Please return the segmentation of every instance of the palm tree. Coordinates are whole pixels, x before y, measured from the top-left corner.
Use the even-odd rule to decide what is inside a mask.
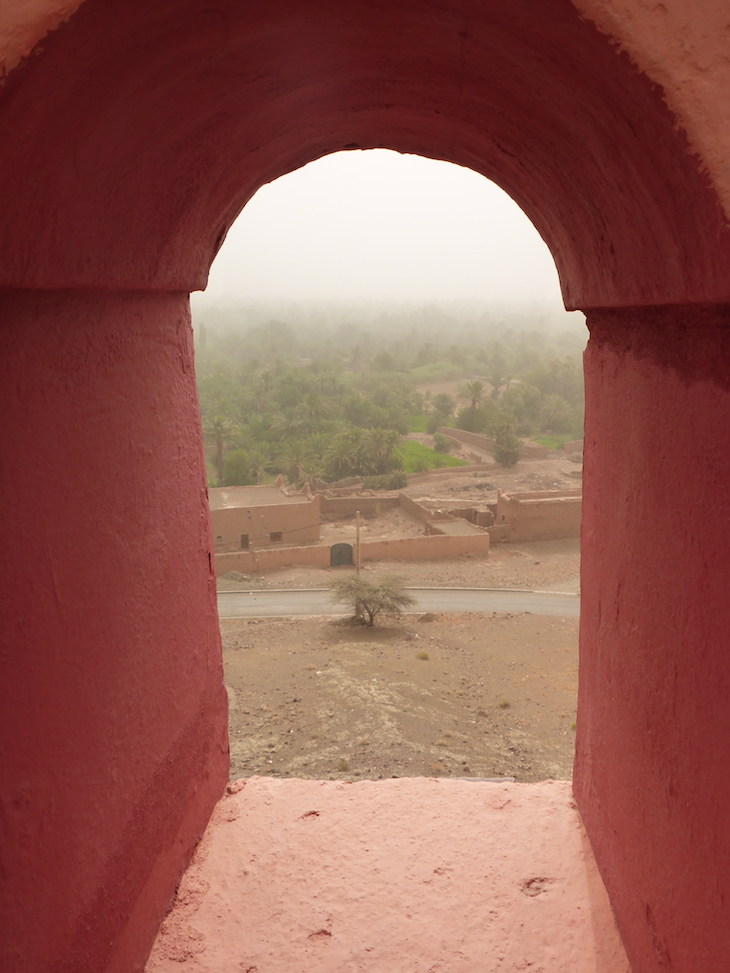
[[[385,456],[387,430],[381,428],[369,429],[365,434],[364,441],[366,454],[373,462],[377,467]]]
[[[276,413],[271,418],[270,429],[279,435],[280,442],[296,437],[301,431],[302,427],[302,422],[297,416],[283,413]]]
[[[420,396],[416,388],[410,382],[401,382],[396,387],[394,392],[400,406],[408,411],[412,411],[420,404],[419,400]]]
[[[334,473],[343,476],[355,469],[355,458],[353,455],[353,445],[351,439],[347,433],[341,433],[333,439],[324,455],[324,461],[327,467]]]
[[[432,402],[434,412],[444,416],[446,418],[452,415],[455,407],[454,399],[449,395],[445,393],[439,393],[433,397]]]
[[[216,465],[217,484],[220,488],[223,484],[223,459],[224,451],[238,432],[238,428],[228,417],[221,415],[217,415],[204,418],[203,429],[205,434],[214,440],[216,450],[215,467]]]
[[[384,451],[384,457],[390,464],[401,452],[401,437],[399,432],[394,429],[389,429],[385,431],[383,447]]]
[[[375,428],[367,431],[365,435],[364,445],[367,463],[369,467],[378,473],[388,472],[393,466],[395,458],[400,452],[399,448],[401,437],[399,432],[394,429]]]
[[[314,430],[320,423],[325,418],[330,414],[330,404],[323,396],[316,392],[309,392],[303,398],[296,410],[295,416],[300,419],[303,426],[310,430]]]
[[[316,463],[316,459],[307,445],[299,441],[291,440],[285,443],[279,458],[279,464],[285,474],[291,482],[298,482],[312,475]]]
[[[458,397],[470,403],[471,412],[475,412],[484,399],[486,388],[484,383],[478,379],[472,381],[463,383],[458,387],[457,392]]]
[[[501,388],[505,385],[509,386],[511,378],[507,370],[507,364],[498,346],[488,360],[489,372],[487,376],[488,381],[492,388],[491,398],[497,400],[499,396]]]
[[[543,431],[551,430],[555,432],[565,431],[570,426],[571,412],[571,408],[569,403],[560,395],[546,395],[543,400],[541,414]]]
[[[249,455],[250,471],[252,476],[255,476],[257,484],[262,484],[268,475],[272,472],[273,464],[271,455],[264,447],[257,450],[251,451]]]

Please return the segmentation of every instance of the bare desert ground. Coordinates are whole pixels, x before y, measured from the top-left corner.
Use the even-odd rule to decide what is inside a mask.
[[[232,777],[260,775],[355,779],[401,776],[510,777],[525,781],[571,777],[577,685],[577,620],[518,614],[432,614],[384,621],[372,628],[354,627],[324,618],[222,620],[221,627],[230,711]],[[570,540],[494,545],[489,554],[420,562],[365,562],[363,572],[367,578],[396,573],[410,586],[495,587],[579,591],[579,541]],[[542,461],[521,462],[511,470],[443,474],[409,484],[407,493],[441,509],[494,502],[498,489],[523,491],[577,486],[576,466],[558,454]],[[290,567],[265,575],[219,579],[219,590],[328,587],[349,568]],[[363,539],[403,536],[423,528],[398,510],[384,510],[380,516],[362,521]],[[355,540],[353,517],[324,525],[323,540]]]
[[[442,615],[406,615],[371,628],[350,626],[324,618],[229,620],[221,621],[226,679],[230,702],[231,777],[266,775],[349,780],[398,776],[509,777],[527,781],[571,778],[577,681],[577,620],[518,614],[446,614]],[[385,573],[399,573],[408,584],[530,588],[548,590],[578,590],[579,553],[577,539],[495,546],[490,554],[427,562],[382,562],[365,565],[366,578]],[[267,576],[233,582],[221,579],[220,588],[329,586],[343,569],[288,568]]]
[[[232,778],[257,774],[347,780],[399,776],[514,777],[518,780],[567,779],[571,774],[575,714],[577,620],[506,614],[405,616],[396,622],[374,628],[354,627],[321,619],[222,620],[226,681],[230,702]]]

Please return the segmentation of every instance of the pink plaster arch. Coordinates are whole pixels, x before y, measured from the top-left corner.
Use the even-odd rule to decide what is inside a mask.
[[[637,972],[720,970],[728,955],[726,824],[728,729],[726,517],[695,517],[696,508],[726,510],[724,487],[730,480],[727,309],[710,306],[730,302],[730,236],[720,202],[657,87],[567,0],[268,0],[86,0],[0,88],[0,358],[8,467],[3,499],[3,635],[6,639],[0,719],[18,739],[4,750],[3,816],[10,829],[1,912],[12,935],[4,965],[34,973],[137,970],[227,775],[226,727],[187,291],[204,286],[209,264],[234,218],[259,185],[330,151],[384,145],[467,165],[500,183],[520,204],[553,250],[567,306],[587,309],[595,335],[587,361],[586,516],[585,605],[576,789]],[[699,465],[700,493],[678,471],[689,456]],[[715,152],[723,142],[709,114],[705,128]],[[28,19],[40,38],[55,22]],[[693,585],[675,583],[679,560]],[[656,618],[661,620],[661,659],[656,651]],[[29,33],[15,51],[28,53]],[[618,510],[627,530],[614,530]]]
[[[84,0],[24,0],[23,4],[7,3],[0,7],[0,81],[34,50],[44,37],[56,29],[74,13]]]
[[[719,200],[690,153],[658,91],[566,0],[465,1],[455,6],[373,0],[344,5],[333,0],[276,0],[263,6],[230,1],[170,0],[151,5],[141,0],[90,0],[44,43],[43,57],[33,58],[11,76],[0,96],[0,204],[4,217],[0,232],[0,285],[16,287],[92,286],[185,290],[203,288],[211,260],[235,216],[260,185],[323,154],[351,146],[385,146],[470,166],[506,188],[535,224],[555,256],[568,308],[730,301],[730,236]]]

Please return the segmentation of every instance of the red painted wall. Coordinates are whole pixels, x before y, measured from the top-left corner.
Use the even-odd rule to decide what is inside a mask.
[[[224,0],[87,0],[69,22],[43,42],[43,52],[12,74],[0,91],[0,268],[0,286],[109,286],[190,290],[203,286],[211,259],[240,208],[262,184],[323,154],[348,147],[386,146],[469,165],[502,185],[526,211],[554,253],[568,305],[580,308],[730,300],[730,233],[720,204],[656,87],[566,0],[459,0],[458,4],[403,0],[270,0],[258,4]]]
[[[3,692],[2,813],[8,834],[1,920],[13,937],[1,961],[26,973],[126,972],[139,966],[183,863],[226,777],[225,718],[186,301],[181,292],[204,284],[210,261],[240,209],[261,184],[332,150],[380,145],[457,162],[488,175],[513,195],[552,247],[567,304],[584,308],[730,302],[730,234],[716,196],[657,89],[566,0],[462,0],[458,3],[318,0],[90,0],[0,87],[0,287],[47,288],[48,292],[1,291],[0,414],[6,422],[3,504]],[[727,630],[725,489],[728,424],[723,313],[674,311],[592,314],[595,337],[587,359],[588,425],[582,682],[576,774],[578,795],[637,973],[715,971],[727,965],[724,810],[727,806],[728,690],[722,648]],[[679,474],[690,456],[696,478]]]
[[[727,836],[730,801],[730,559],[730,308],[667,308],[590,314],[591,338],[586,356],[586,409],[579,712],[574,787],[635,973],[717,973],[728,968],[730,953],[730,843]]]
[[[0,292],[0,411],[3,421],[0,587],[1,608],[0,759],[3,880],[0,886],[0,969],[9,973],[129,973],[140,968],[184,866],[228,777],[226,710],[209,554],[209,527],[186,294]]]

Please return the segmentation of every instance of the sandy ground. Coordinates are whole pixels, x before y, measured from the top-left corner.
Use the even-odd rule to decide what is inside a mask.
[[[364,629],[325,619],[225,620],[221,621],[226,679],[230,702],[231,777],[259,775],[348,780],[399,776],[510,777],[526,782],[571,777],[577,685],[577,621],[518,614],[455,615],[407,616]],[[365,562],[362,573],[368,578],[397,573],[410,586],[495,587],[579,591],[579,541],[573,539],[493,546],[489,554],[422,562]],[[446,475],[409,486],[408,492],[435,505],[482,503],[498,488],[523,490],[551,486],[562,467],[573,466],[563,458],[523,463],[488,480],[467,475]],[[301,566],[234,580],[219,578],[219,590],[327,587],[349,570]],[[362,523],[363,538],[400,536],[420,529],[398,509]],[[327,524],[327,541],[354,539],[354,519]]]
[[[221,620],[225,674],[230,703],[231,778],[257,774],[350,780],[398,776],[513,777],[520,781],[571,778],[577,681],[577,621],[518,614],[407,616],[373,628],[351,626],[325,619]]]

